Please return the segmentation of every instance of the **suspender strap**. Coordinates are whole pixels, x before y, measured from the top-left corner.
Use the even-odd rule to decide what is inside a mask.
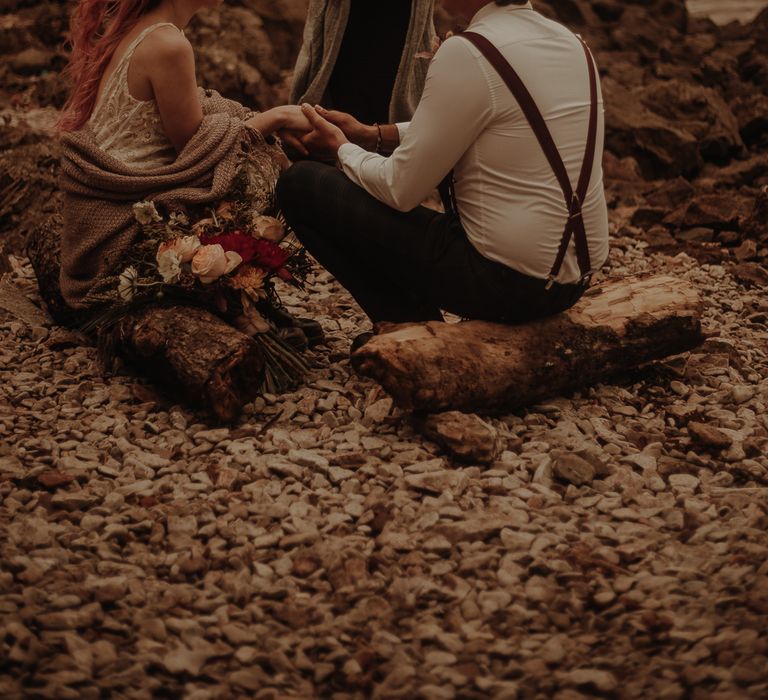
[[[459,35],[473,43],[495,69],[510,89],[527,119],[562,189],[568,214],[560,246],[549,277],[551,281],[558,275],[572,236],[574,240],[579,267],[583,278],[589,277],[591,265],[582,209],[593,170],[597,137],[597,81],[594,60],[585,42],[580,39],[586,55],[590,82],[590,114],[585,154],[576,190],[574,191],[564,163],[545,121],[534,99],[516,72],[495,46],[485,36],[472,32],[465,32]]]
[[[454,172],[452,169],[440,183],[439,183],[437,188],[446,213],[451,213],[458,217],[459,217],[458,207],[455,194],[454,179]]]

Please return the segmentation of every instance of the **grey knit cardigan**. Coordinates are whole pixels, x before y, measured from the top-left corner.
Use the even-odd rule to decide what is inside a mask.
[[[348,19],[352,0],[310,0],[302,47],[296,64],[291,92],[291,101],[296,104],[306,102],[313,104],[322,104],[327,101],[326,91],[337,60]],[[409,121],[421,97],[429,62],[427,58],[416,58],[416,53],[432,51],[432,39],[435,35],[433,13],[435,0],[412,0],[412,12],[404,49],[389,106],[390,122]],[[387,0],[364,0],[370,2]]]

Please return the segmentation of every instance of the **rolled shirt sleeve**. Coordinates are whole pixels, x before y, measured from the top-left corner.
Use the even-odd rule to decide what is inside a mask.
[[[400,211],[407,212],[418,206],[452,169],[493,118],[494,107],[486,74],[470,53],[468,42],[456,37],[444,42],[433,59],[429,69],[422,98],[411,122],[397,124],[402,143],[389,158],[368,152],[352,144],[344,144],[338,151],[339,162],[346,175],[380,201]]]

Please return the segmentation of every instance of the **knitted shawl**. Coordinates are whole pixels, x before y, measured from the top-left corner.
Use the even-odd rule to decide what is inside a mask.
[[[291,92],[291,101],[296,104],[307,102],[314,104],[327,102],[326,93],[340,50],[349,16],[352,0],[310,0],[302,47],[296,64]],[[389,115],[391,122],[409,121],[418,104],[424,85],[429,62],[414,58],[418,52],[432,52],[432,40],[435,35],[433,18],[434,0],[412,0],[412,12],[404,49],[390,102]],[[371,3],[380,0],[364,0]]]
[[[185,206],[204,205],[221,199],[229,192],[240,166],[247,132],[243,120],[251,113],[239,104],[224,98],[214,91],[200,91],[204,117],[199,129],[173,163],[149,169],[136,170],[101,150],[87,127],[62,136],[62,163],[60,185],[64,193],[63,228],[61,235],[61,257],[60,287],[65,300],[72,308],[81,309],[91,306],[93,294],[98,291],[98,283],[119,272],[118,267],[140,236],[140,228],[133,214],[133,204],[145,200],[168,206]]]

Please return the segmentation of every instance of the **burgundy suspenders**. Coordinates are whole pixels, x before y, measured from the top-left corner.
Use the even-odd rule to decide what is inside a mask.
[[[515,97],[535,134],[548,161],[562,189],[568,213],[562,238],[554,264],[549,274],[547,289],[551,286],[560,270],[571,239],[574,238],[577,258],[583,281],[588,281],[591,274],[591,265],[587,239],[582,213],[582,205],[586,196],[593,169],[597,137],[598,108],[596,67],[592,56],[585,42],[580,39],[586,55],[590,82],[590,113],[585,155],[575,192],[562,159],[544,119],[532,96],[516,72],[494,45],[482,35],[472,32],[465,32],[459,35],[472,42],[500,75]]]

